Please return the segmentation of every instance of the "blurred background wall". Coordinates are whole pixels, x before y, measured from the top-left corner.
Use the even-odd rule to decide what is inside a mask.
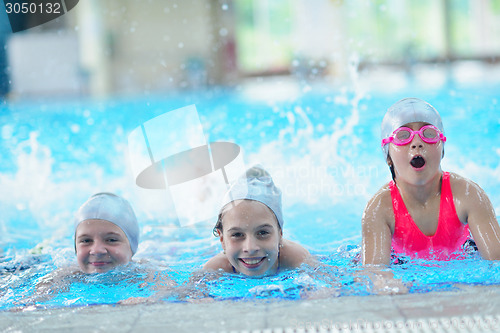
[[[347,80],[349,66],[355,66],[361,75],[369,76],[375,73],[389,73],[411,79],[443,82],[459,68],[467,79],[487,80],[494,74],[500,59],[500,0],[292,0],[81,0],[75,8],[56,20],[22,32],[12,33],[6,15],[0,16],[0,43],[4,46],[0,54],[0,94],[12,97],[45,95],[90,95],[164,93],[180,90],[201,89],[217,86],[236,86],[248,78],[282,76],[301,82],[319,81],[334,84]]]

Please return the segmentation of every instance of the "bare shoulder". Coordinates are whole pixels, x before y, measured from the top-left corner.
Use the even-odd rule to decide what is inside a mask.
[[[490,209],[491,203],[485,191],[476,183],[460,175],[450,172],[450,184],[452,191],[457,214],[462,221],[466,221],[471,212],[478,210]]]
[[[70,266],[66,267],[58,268],[57,269],[39,279],[35,287],[35,293],[40,294],[45,294],[53,292],[60,289],[64,289],[69,283],[66,278],[71,276],[75,276],[79,274],[83,274],[77,266]]]
[[[282,247],[280,250],[280,263],[281,267],[286,268],[294,268],[299,267],[303,263],[314,260],[309,251],[299,244],[289,240],[283,239]]]
[[[82,274],[81,270],[76,266],[68,266],[66,267],[62,267],[58,268],[45,276],[39,280],[38,284],[48,283],[52,283],[57,282],[69,276],[73,276],[78,274]]]
[[[479,193],[484,193],[481,187],[476,183],[469,179],[455,173],[450,172],[450,183],[452,190],[453,196],[466,196],[473,195]]]
[[[450,184],[452,191],[455,203],[457,205],[466,205],[471,204],[475,205],[478,201],[480,202],[488,198],[484,190],[476,183],[471,180],[459,175],[455,173],[450,172]]]
[[[393,212],[391,195],[390,190],[389,183],[387,183],[369,200],[365,208],[362,218],[362,223],[364,227],[367,227],[367,223],[371,225],[375,223],[385,223],[389,225],[392,231],[394,224],[394,216]]]
[[[369,209],[373,209],[373,206],[377,206],[381,204],[385,206],[393,207],[392,206],[391,197],[389,183],[387,183],[387,184],[380,188],[373,196],[368,202],[365,211]]]
[[[222,253],[219,253],[207,261],[203,267],[203,270],[209,270],[216,271],[220,269],[224,270],[226,272],[232,272],[232,267],[229,261],[226,256]]]

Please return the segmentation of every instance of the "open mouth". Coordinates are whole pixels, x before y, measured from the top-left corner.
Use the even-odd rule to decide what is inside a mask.
[[[241,258],[239,259],[243,264],[245,267],[250,268],[258,267],[263,261],[265,258],[266,257],[263,257],[259,258]]]
[[[410,163],[414,168],[418,169],[422,168],[425,164],[426,163],[425,160],[422,156],[418,155],[413,157]]]

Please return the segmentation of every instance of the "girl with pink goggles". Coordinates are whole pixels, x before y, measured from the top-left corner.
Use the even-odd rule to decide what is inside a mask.
[[[383,139],[381,143],[382,147],[386,144],[391,143],[399,146],[407,144],[411,142],[416,134],[425,142],[429,144],[433,144],[441,141],[446,142],[446,138],[440,130],[436,127],[432,125],[425,125],[417,131],[412,130],[411,128],[405,127],[401,127],[397,129],[387,138]]]

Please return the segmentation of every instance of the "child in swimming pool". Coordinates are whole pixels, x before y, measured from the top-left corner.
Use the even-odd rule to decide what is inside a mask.
[[[393,180],[381,188],[366,205],[362,220],[362,260],[365,265],[390,264],[391,249],[395,254],[415,258],[446,260],[456,258],[471,235],[483,259],[496,260],[500,259],[500,229],[491,203],[484,191],[475,183],[456,174],[442,171],[440,163],[444,153],[444,143],[446,139],[440,115],[431,105],[417,98],[407,98],[399,101],[389,108],[382,122],[382,146]]]
[[[219,237],[223,251],[212,258],[204,265],[203,270],[221,270],[231,273],[238,273],[250,276],[261,276],[275,274],[279,271],[299,267],[302,263],[312,260],[310,253],[300,245],[283,238],[282,231],[284,222],[281,205],[281,191],[274,183],[269,173],[258,165],[251,168],[234,183],[225,195],[214,232],[215,236]]]
[[[108,271],[120,265],[128,264],[137,250],[139,237],[139,228],[135,214],[131,206],[125,199],[110,193],[98,193],[89,198],[80,208],[77,213],[75,219],[75,249],[78,265],[83,273],[100,273]]]
[[[139,238],[139,226],[134,212],[128,201],[121,197],[111,193],[97,193],[89,198],[77,211],[74,221],[74,244],[78,267],[66,267],[60,268],[44,277],[37,285],[37,293],[35,301],[45,300],[47,296],[58,290],[65,289],[68,283],[64,277],[82,274],[104,273],[129,263],[137,250]],[[142,271],[148,274],[144,283],[155,282],[154,289],[159,290],[169,290],[175,283],[165,274],[146,268]],[[123,304],[134,304],[149,300],[141,297],[135,297],[119,302]]]

